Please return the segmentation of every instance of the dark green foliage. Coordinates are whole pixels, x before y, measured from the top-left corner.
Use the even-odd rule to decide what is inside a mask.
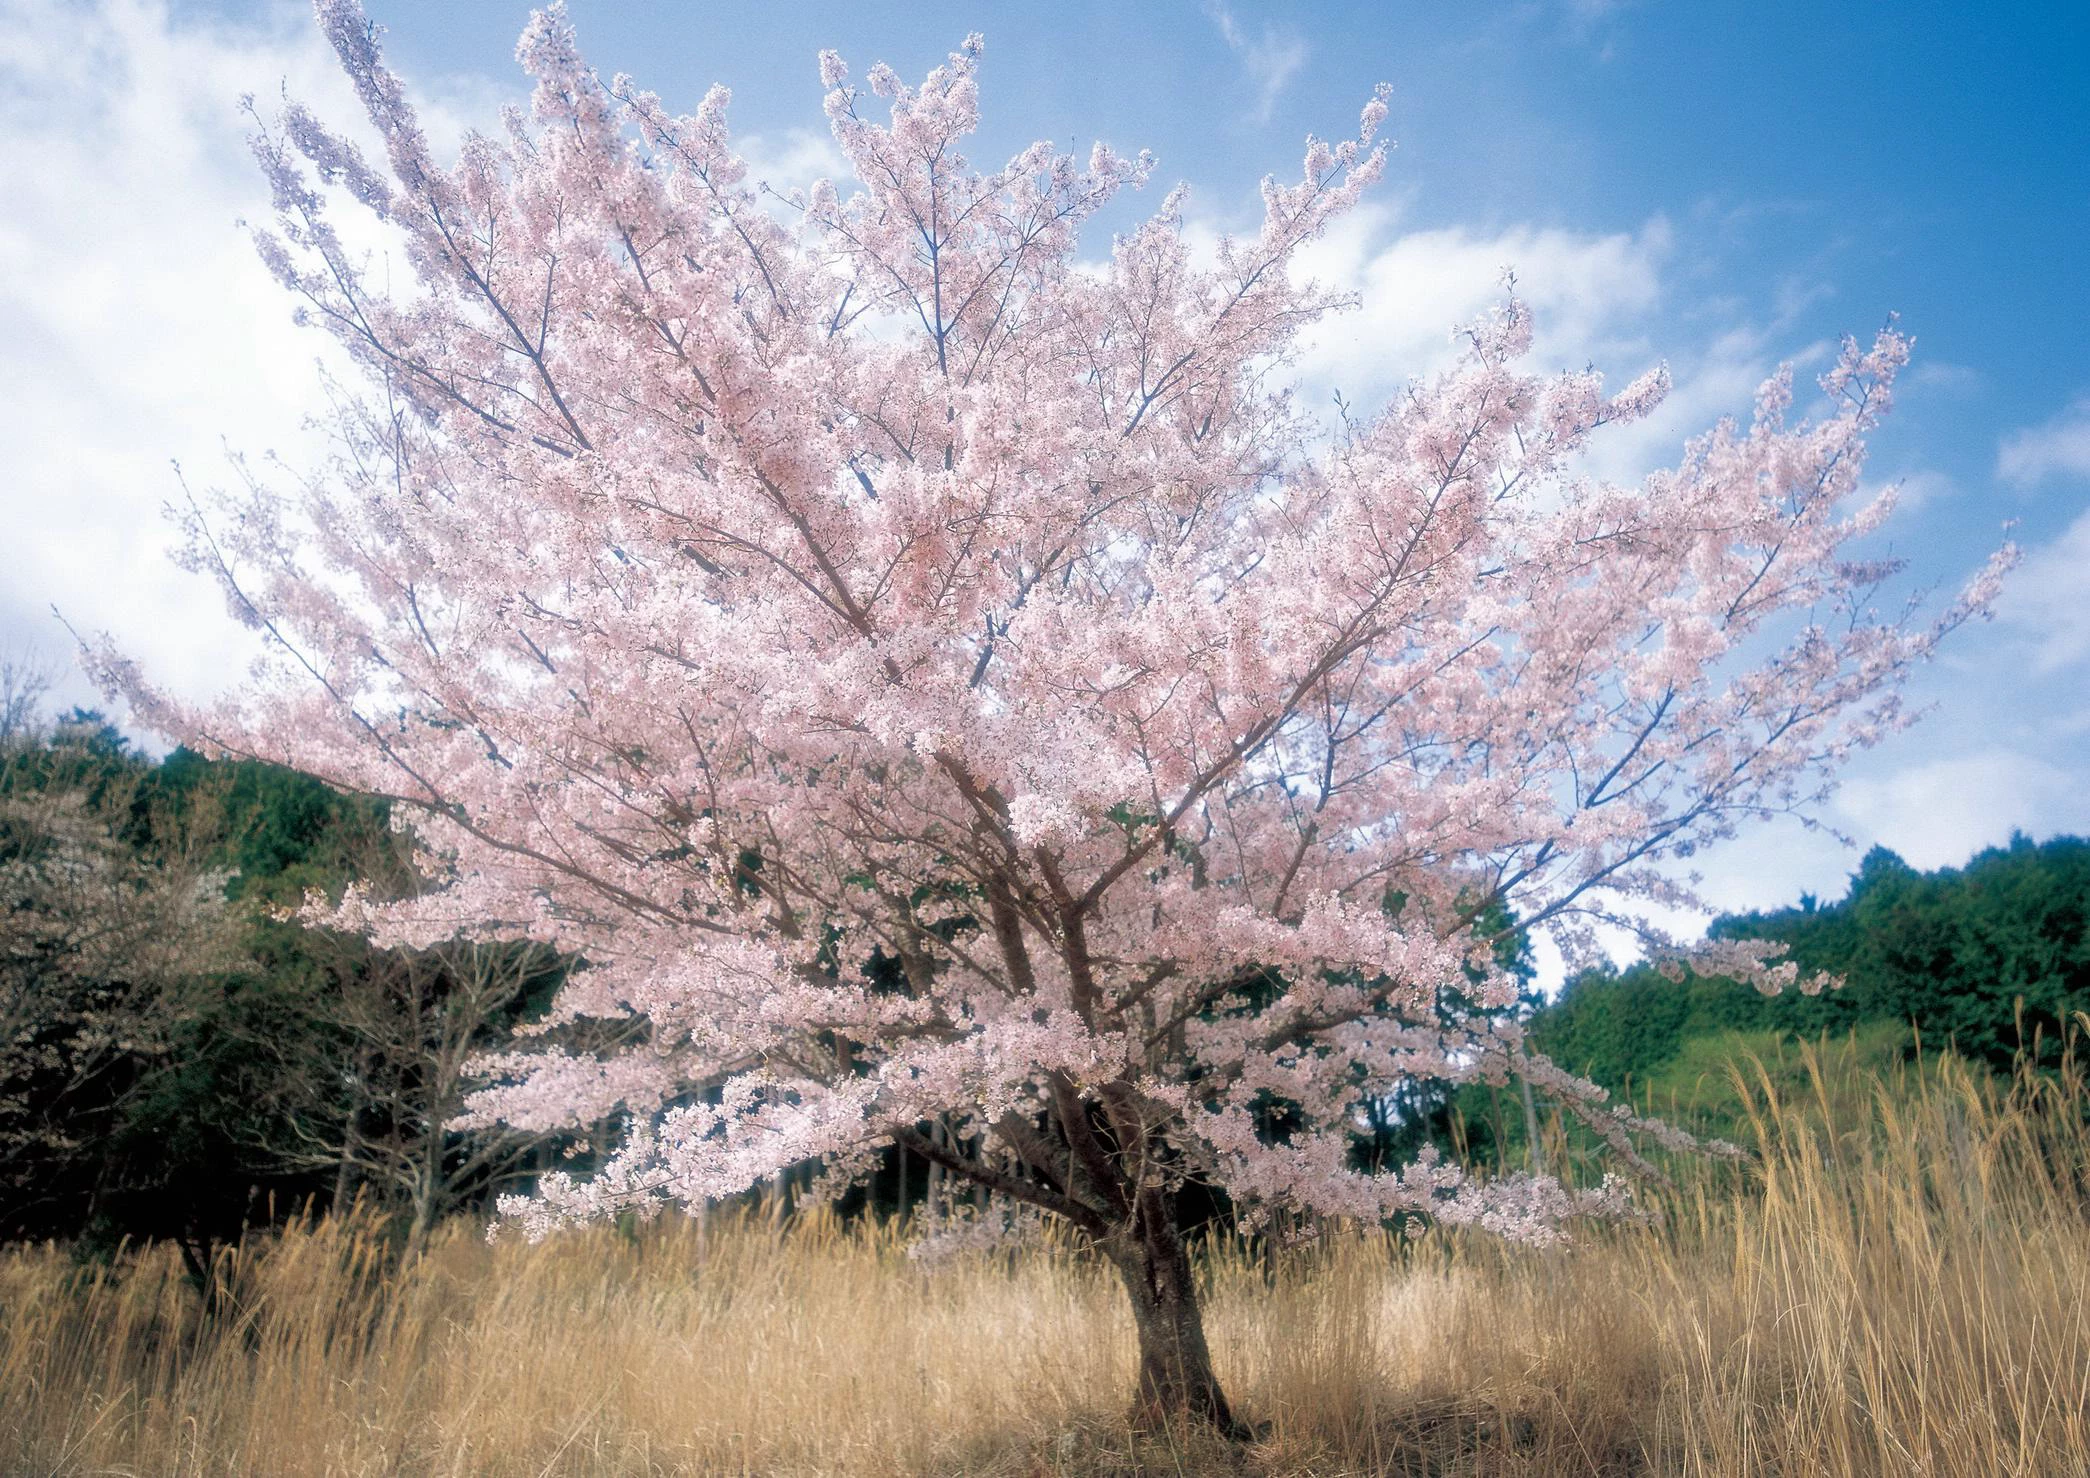
[[[1767,1022],[1800,1034],[1841,1033],[1862,1022],[1889,1018],[1912,1023],[1921,1039],[2007,1072],[2020,1054],[2036,1051],[2048,1067],[2058,1056],[2062,1031],[2073,1012],[2090,1010],[2090,841],[2062,837],[2038,846],[2019,835],[2008,846],[1984,851],[1962,868],[1919,874],[1880,848],[1867,855],[1844,902],[1827,909],[1793,909],[1723,921],[1725,934],[1785,940],[1803,968],[1825,969],[1848,977],[1846,988],[1817,998],[1767,1003]]]
[[[118,1213],[141,1168],[168,1163],[156,1145],[134,1154],[129,1129],[160,1076],[180,1061],[177,1025],[191,1008],[198,972],[226,965],[230,932],[221,904],[212,901],[220,880],[152,786],[153,766],[97,715],[77,711],[49,730],[19,729],[0,742],[0,867],[6,870],[4,917],[0,917],[0,1210],[0,1236],[68,1231]]]
[[[235,947],[155,989],[151,1034],[57,1104],[65,1145],[0,1188],[0,1236],[70,1236],[103,1246],[127,1237],[176,1237],[201,1252],[249,1224],[356,1193],[419,1210],[486,1194],[532,1154],[530,1145],[505,1144],[497,1156],[430,1129],[455,1112],[456,1063],[465,1051],[495,1045],[515,1021],[543,1007],[565,967],[541,951],[469,956],[463,975],[443,955],[393,956],[281,917],[315,891],[335,898],[352,879],[386,893],[414,887],[406,850],[381,805],[267,764],[209,760],[183,749],[154,764],[94,714],[77,714],[48,733],[13,742],[0,772],[0,796],[63,791],[80,797],[142,864],[173,856],[222,880]],[[434,1191],[412,1189],[412,1156],[433,1144],[441,1161]],[[111,998],[138,995],[133,983],[112,980]]]
[[[358,876],[379,886],[404,886],[408,880],[405,854],[389,831],[387,809],[381,802],[343,794],[306,775],[253,761],[212,761],[185,749],[176,749],[153,772],[154,787],[172,812],[185,815],[214,808],[218,860],[235,872],[230,894],[295,905],[308,887],[333,894]]]
[[[1491,1119],[1474,1115],[1475,1094],[1438,1079],[1409,1082],[1393,1095],[1368,1102],[1351,1157],[1358,1168],[1375,1171],[1405,1163],[1426,1145],[1461,1155],[1474,1154],[1487,1158],[1496,1141]],[[1544,1002],[1534,983],[1536,971],[1530,958],[1528,939],[1507,909],[1494,902],[1475,920],[1481,934],[1492,937],[1496,965],[1521,983],[1520,997],[1512,1007],[1490,1012],[1457,990],[1444,992],[1438,1003],[1440,1018],[1449,1024],[1456,1019],[1497,1014],[1529,1018]],[[1392,912],[1399,913],[1400,900],[1391,900]],[[1508,1106],[1491,1102],[1499,1112]],[[1511,1111],[1521,1115],[1521,1102]]]
[[[1731,1031],[1751,1031],[1767,1027],[1768,1001],[1755,991],[1726,980],[1709,980],[1691,974],[1674,983],[1649,966],[1636,966],[1621,972],[1592,972],[1570,981],[1555,1002],[1535,1013],[1532,1023],[1533,1044],[1562,1066],[1614,1090],[1626,1090],[1675,1057],[1690,1039]]]
[[[1771,998],[1730,981],[1692,976],[1673,984],[1648,967],[1579,977],[1533,1019],[1534,1038],[1559,1064],[1616,1090],[1644,1082],[1678,1055],[1690,1039],[1725,1031],[1770,1031],[1792,1037],[1839,1036],[1877,1020],[1907,1024],[1924,1045],[1951,1049],[2003,1072],[2036,1046],[2043,1063],[2051,1064],[2071,1013],[2090,1010],[2090,841],[2063,837],[2038,846],[2020,836],[2006,847],[1984,851],[1962,868],[1919,874],[1889,852],[1876,848],[1864,858],[1843,901],[1721,919],[1713,928],[1716,936],[1782,940],[1801,969],[1844,976],[1844,987],[1811,997],[1792,991]]]
[[[1647,965],[1581,975],[1531,1018],[1532,1042],[1562,1066],[1658,1112],[1683,1112],[1700,1130],[1724,1134],[1731,1064],[1767,1060],[1788,1042],[1853,1039],[1867,1062],[1946,1049],[2003,1073],[2022,1060],[2052,1067],[2075,1014],[2090,1011],[2090,840],[2061,837],[2037,846],[2020,835],[2004,847],[1983,851],[1962,868],[1920,873],[1883,848],[1865,855],[1843,900],[1826,906],[1807,896],[1794,908],[1722,918],[1710,931],[1718,937],[1781,940],[1802,970],[1842,976],[1847,984],[1813,997],[1794,991],[1768,997],[1730,980],[1691,974],[1674,983]],[[1457,1099],[1465,1147],[1482,1158],[1521,1161],[1523,1134],[1508,1093],[1468,1088]]]

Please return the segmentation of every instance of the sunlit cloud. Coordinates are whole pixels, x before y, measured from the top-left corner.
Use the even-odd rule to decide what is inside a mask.
[[[2024,487],[2063,477],[2090,480],[2090,395],[2079,397],[2063,411],[2044,423],[2012,432],[2004,438],[1998,450],[1997,475],[2005,481]]]
[[[1228,7],[1219,0],[1208,0],[1204,10],[1235,57],[1255,91],[1256,103],[1249,116],[1252,122],[1268,122],[1285,87],[1302,68],[1309,54],[1307,44],[1295,33],[1266,23],[1252,36]]]
[[[214,589],[167,558],[174,537],[160,510],[189,482],[202,488],[230,479],[229,453],[309,465],[320,443],[305,421],[321,397],[317,362],[337,360],[331,339],[292,324],[292,302],[264,270],[239,223],[268,215],[269,195],[249,152],[241,95],[252,94],[264,119],[287,92],[329,119],[356,124],[362,110],[306,10],[286,5],[244,22],[171,12],[150,0],[0,0],[0,402],[8,406],[10,467],[3,500],[11,576],[0,588],[0,644],[71,654],[51,607],[84,633],[106,630],[172,690],[201,697],[241,679],[255,642],[223,612]],[[467,77],[415,81],[429,135],[443,146],[522,91]],[[348,239],[379,247],[383,236],[363,223],[344,217]],[[96,701],[77,679],[60,688],[63,702]]]

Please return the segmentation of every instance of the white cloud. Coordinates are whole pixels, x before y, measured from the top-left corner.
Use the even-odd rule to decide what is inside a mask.
[[[1916,469],[1892,480],[1897,494],[1896,510],[1904,514],[1948,500],[1957,494],[1958,488],[1953,478],[1943,472],[1933,469]],[[1863,501],[1867,489],[1860,489],[1859,501]]]
[[[169,533],[157,509],[178,491],[170,459],[207,478],[220,461],[220,433],[255,452],[296,441],[316,342],[291,327],[288,303],[255,259],[235,220],[266,208],[267,196],[246,153],[239,95],[274,96],[282,84],[335,105],[344,100],[320,38],[271,23],[245,29],[172,25],[163,6],[128,0],[84,8],[35,0],[6,0],[0,10],[0,400],[7,412],[12,475],[0,491],[16,574],[5,619],[41,634],[53,601],[81,628],[109,628],[156,673],[184,691],[211,691],[225,680],[220,652],[248,649],[207,588],[164,559]]]
[[[1895,517],[1903,520],[1919,509],[1948,500],[1957,495],[1959,486],[1950,475],[1935,469],[1918,468],[1896,475],[1864,479],[1852,497],[1852,504],[1860,507],[1891,487],[1895,494]]]
[[[1303,66],[1308,56],[1308,46],[1297,34],[1266,24],[1258,36],[1250,37],[1222,0],[1208,0],[1204,10],[1256,89],[1257,103],[1249,118],[1256,123],[1268,122],[1284,88]]]
[[[1530,18],[1548,22],[1556,13],[1562,23],[1559,27],[1577,44],[1593,48],[1598,61],[1611,62],[1618,54],[1615,35],[1620,29],[1619,22],[1625,12],[1636,7],[1638,0],[1554,0],[1553,6],[1529,5],[1523,7],[1523,13]]]
[[[1629,358],[1629,366],[1614,366],[1621,383],[1648,366],[1647,318],[1662,298],[1661,270],[1672,246],[1672,228],[1659,216],[1635,232],[1591,233],[1521,226],[1485,236],[1459,228],[1398,232],[1395,212],[1384,206],[1364,206],[1339,222],[1300,254],[1298,272],[1361,296],[1360,308],[1331,317],[1311,331],[1302,345],[1300,379],[1315,391],[1338,390],[1363,408],[1381,404],[1409,378],[1446,368],[1458,354],[1452,331],[1501,301],[1504,268],[1516,271],[1518,293],[1533,309],[1536,322],[1534,364],[1578,369],[1592,359]]]
[[[1615,388],[1662,362],[1669,367],[1673,389],[1658,410],[1640,421],[1605,429],[1580,456],[1579,467],[1587,475],[1627,484],[1677,459],[1686,441],[1728,415],[1747,421],[1759,386],[1783,360],[1794,365],[1801,379],[1834,356],[1830,341],[1790,344],[1787,302],[1753,319],[1742,302],[1680,301],[1671,280],[1678,256],[1677,231],[1660,215],[1631,231],[1593,232],[1521,225],[1485,234],[1458,227],[1401,232],[1398,208],[1366,204],[1300,252],[1295,271],[1360,298],[1359,308],[1329,317],[1302,336],[1297,367],[1300,400],[1308,409],[1324,409],[1336,392],[1362,413],[1377,410],[1410,379],[1447,369],[1461,351],[1453,331],[1502,301],[1504,268],[1515,271],[1517,295],[1534,310],[1534,343],[1525,367],[1541,373],[1595,366]],[[1904,509],[1951,494],[1953,484],[1940,473],[1918,469],[1901,478]]]
[[[750,183],[769,185],[777,193],[789,195],[790,190],[808,188],[819,179],[833,180],[846,192],[854,173],[830,133],[811,129],[791,128],[775,139],[765,135],[750,135],[736,139],[733,145],[748,167]]]
[[[1721,914],[1771,910],[1795,905],[1804,891],[1820,898],[1838,898],[1862,853],[1825,826],[1809,827],[1793,817],[1780,817],[1746,826],[1735,838],[1718,844],[1693,860],[1702,876],[1697,892]]]
[[[1827,827],[1810,828],[1789,817],[1755,825],[1696,859],[1702,875],[1697,891],[1714,908],[1726,914],[1791,907],[1805,891],[1825,899],[1840,898],[1865,849],[1882,844],[1920,870],[1962,865],[1980,849],[2005,843],[2019,830],[2036,838],[2090,831],[2090,796],[2074,773],[2046,759],[2000,745],[1946,757],[1892,766],[1865,760],[1865,769],[1844,779],[1823,819],[1851,839],[1849,845]],[[1677,915],[1670,923],[1687,931],[1695,922]]]
[[[2004,480],[2027,488],[2058,476],[2090,479],[2090,395],[2085,395],[2042,425],[2018,430],[2004,438],[1998,450],[1997,475]]]
[[[159,510],[181,492],[170,462],[204,488],[228,477],[227,449],[258,458],[273,449],[297,462],[318,444],[304,419],[319,397],[315,360],[334,356],[330,340],[291,323],[292,302],[258,262],[238,220],[268,216],[268,191],[248,151],[240,96],[253,93],[265,117],[286,90],[369,144],[359,105],[304,7],[278,3],[248,23],[172,13],[161,0],[0,0],[0,396],[11,463],[0,497],[13,577],[0,592],[0,639],[64,649],[47,609],[55,603],[81,631],[107,630],[158,679],[187,695],[210,695],[241,676],[254,639],[225,616],[211,587],[165,558],[173,537]],[[521,91],[466,77],[414,83],[429,134],[441,145]],[[380,231],[344,214],[344,236],[380,247]],[[64,701],[94,701],[77,681],[63,691]]]
[[[2030,637],[2034,645],[2033,670],[2045,676],[2090,659],[2090,511],[2083,512],[2055,540],[2032,550],[2006,583],[1998,608],[2003,621]]]
[[[1338,391],[1361,412],[1381,407],[1407,380],[1449,368],[1460,350],[1452,332],[1501,301],[1503,269],[1515,271],[1518,295],[1534,310],[1534,345],[1527,366],[1541,372],[1596,366],[1617,387],[1666,360],[1674,387],[1662,407],[1643,421],[1606,429],[1581,456],[1586,474],[1626,483],[1676,459],[1685,441],[1726,414],[1747,414],[1756,388],[1775,364],[1769,331],[1746,324],[1686,335],[1676,323],[1665,274],[1675,252],[1675,233],[1666,218],[1655,217],[1633,231],[1587,232],[1520,225],[1487,235],[1459,228],[1400,232],[1393,209],[1366,205],[1300,254],[1299,272],[1360,296],[1360,307],[1320,323],[1303,338],[1297,373],[1302,404],[1321,410]]]
[[[1983,381],[1980,372],[1967,365],[1920,357],[1905,375],[1906,384],[1916,388],[1938,391],[1946,395],[1962,396],[1979,389]]]
[[[2090,794],[2078,775],[2041,758],[1998,747],[1907,766],[1878,777],[1854,778],[1845,783],[1835,804],[1857,833],[1886,846],[1920,870],[1959,865],[1977,850],[2006,842],[2014,830],[2039,838],[2061,833],[2090,831]]]

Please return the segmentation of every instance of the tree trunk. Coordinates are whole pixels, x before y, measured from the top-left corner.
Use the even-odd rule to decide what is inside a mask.
[[[355,1185],[356,1160],[360,1147],[356,1107],[352,1103],[344,1121],[342,1143],[337,1164],[329,1210],[330,1214],[337,1217],[346,1214]]]
[[[1540,1128],[1529,1078],[1520,1072],[1518,1076],[1527,1136],[1529,1169],[1535,1174],[1543,1176],[1546,1172],[1545,1158],[1540,1139]],[[1528,1043],[1519,1041],[1520,1055],[1529,1060]]]
[[[424,1248],[435,1218],[436,1198],[432,1175],[425,1170],[418,1179],[413,1197],[407,1238],[403,1251],[404,1259],[409,1263],[417,1261]]]
[[[1136,1225],[1111,1255],[1131,1296],[1139,1346],[1138,1388],[1133,1411],[1134,1426],[1149,1429],[1174,1425],[1208,1426],[1231,1438],[1246,1438],[1253,1434],[1235,1419],[1213,1371],[1188,1250],[1172,1206],[1159,1192],[1144,1195]]]
[[[418,1260],[444,1200],[443,1187],[445,1136],[442,1119],[432,1112],[427,1119],[421,1149],[421,1159],[416,1171],[411,1218],[405,1252],[408,1261]]]

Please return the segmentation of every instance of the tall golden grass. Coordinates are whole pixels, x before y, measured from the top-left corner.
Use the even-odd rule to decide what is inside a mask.
[[[2065,1475],[2090,1473],[2090,1232],[2084,1095],[2067,1080],[2002,1084],[1953,1068],[1855,1088],[1834,1053],[1809,1057],[1815,1087],[1801,1103],[1756,1093],[1759,1162],[1744,1186],[1707,1176],[1662,1198],[1658,1223],[1605,1227],[1547,1254],[1439,1235],[1414,1244],[1354,1231],[1281,1255],[1222,1241],[1205,1258],[1212,1342],[1230,1393],[1267,1435],[1240,1449],[1181,1433],[1136,1437],[1123,1424],[1133,1374],[1129,1316],[1115,1280],[1064,1246],[924,1268],[888,1232],[821,1219],[668,1221],[631,1235],[606,1227],[527,1247],[455,1225],[404,1266],[366,1224],[298,1226],[225,1253],[223,1311],[209,1318],[167,1249],[84,1268],[53,1248],[0,1255],[0,1467],[7,1474],[1096,1474],[1229,1472],[1271,1474]]]

